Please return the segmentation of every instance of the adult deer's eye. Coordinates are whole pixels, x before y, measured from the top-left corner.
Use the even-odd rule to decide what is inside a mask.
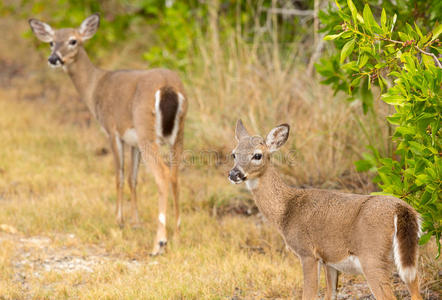
[[[53,47],[54,46],[54,42],[52,41],[49,43],[50,47]]]
[[[76,45],[77,41],[77,40],[74,39],[69,41],[69,45],[73,46]]]
[[[262,154],[260,153],[256,153],[258,154],[253,154],[255,155],[251,158],[255,160],[260,160],[262,158]]]

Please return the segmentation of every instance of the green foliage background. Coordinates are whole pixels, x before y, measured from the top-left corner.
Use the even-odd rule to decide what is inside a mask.
[[[25,18],[35,17],[47,22],[56,28],[79,26],[85,17],[93,13],[100,13],[101,17],[100,33],[86,45],[92,56],[99,56],[107,47],[130,40],[135,37],[149,40],[149,47],[142,57],[153,66],[157,66],[184,69],[191,59],[198,56],[199,50],[195,45],[196,39],[204,39],[209,28],[209,11],[216,1],[184,0],[176,1],[154,0],[137,0],[133,1],[115,0],[104,1],[82,0],[60,0],[55,6],[53,1],[47,0],[21,0],[10,4],[0,3],[0,15],[13,14]],[[222,40],[235,30],[240,30],[245,40],[252,41],[256,34],[255,29],[256,22],[265,22],[267,14],[265,10],[272,7],[273,0],[254,1],[250,0],[225,0],[219,1],[218,20],[222,35],[218,38]],[[282,18],[278,15],[278,38],[282,45],[302,38],[308,31],[308,26],[299,26],[299,17]],[[303,8],[308,9],[313,6],[313,1],[309,0],[298,4]],[[137,32],[143,25],[146,32]]]
[[[389,123],[395,128],[392,138],[396,147],[395,152],[388,155],[382,154],[375,148],[371,146],[371,153],[365,153],[365,159],[355,163],[359,171],[375,171],[378,175],[375,179],[382,190],[381,194],[393,195],[406,201],[418,210],[422,217],[424,234],[420,241],[423,245],[434,235],[440,251],[442,208],[441,196],[442,162],[441,118],[442,104],[442,69],[439,56],[442,52],[442,45],[438,38],[442,31],[442,26],[438,23],[442,12],[441,1],[397,1],[397,5],[393,5],[388,1],[382,1],[382,9],[378,8],[380,22],[376,21],[369,4],[357,3],[349,0],[345,3],[337,3],[338,11],[331,9],[322,15],[322,20],[327,25],[324,30],[330,33],[324,39],[334,41],[336,52],[329,58],[324,58],[317,66],[318,72],[325,77],[324,83],[331,85],[336,92],[342,91],[348,94],[351,101],[359,98],[363,104],[365,112],[369,112],[373,105],[372,87],[376,86],[381,90],[382,100],[395,107],[395,113],[387,118]],[[410,24],[410,20],[416,21]]]

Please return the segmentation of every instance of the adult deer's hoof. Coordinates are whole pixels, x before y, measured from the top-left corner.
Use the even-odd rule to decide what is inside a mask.
[[[155,256],[164,254],[165,250],[166,252],[167,241],[158,241],[160,242],[156,243],[154,247],[152,252],[151,252],[150,256]]]

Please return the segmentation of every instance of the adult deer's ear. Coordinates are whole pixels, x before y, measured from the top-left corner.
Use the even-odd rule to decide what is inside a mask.
[[[236,125],[235,136],[238,142],[241,138],[249,136],[249,134],[245,127],[244,126],[241,120],[239,118]]]
[[[78,30],[83,40],[91,39],[98,29],[100,22],[100,18],[98,14],[93,14],[84,20],[80,26]]]
[[[266,144],[270,152],[273,152],[279,149],[287,140],[289,135],[290,127],[288,124],[281,124],[270,131],[266,138]]]
[[[52,41],[54,37],[54,31],[51,27],[51,26],[41,21],[31,18],[33,19],[29,19],[29,23],[32,30],[36,37],[43,42],[44,42],[48,43]]]

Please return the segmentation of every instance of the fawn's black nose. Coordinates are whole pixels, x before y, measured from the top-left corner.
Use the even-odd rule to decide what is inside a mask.
[[[48,58],[48,62],[52,65],[57,65],[57,61],[58,62],[61,64],[63,63],[60,58],[57,54],[50,54],[52,55]]]
[[[238,168],[234,168],[230,170],[228,177],[231,182],[236,183],[236,184],[241,182],[245,180],[246,178],[246,177]]]

